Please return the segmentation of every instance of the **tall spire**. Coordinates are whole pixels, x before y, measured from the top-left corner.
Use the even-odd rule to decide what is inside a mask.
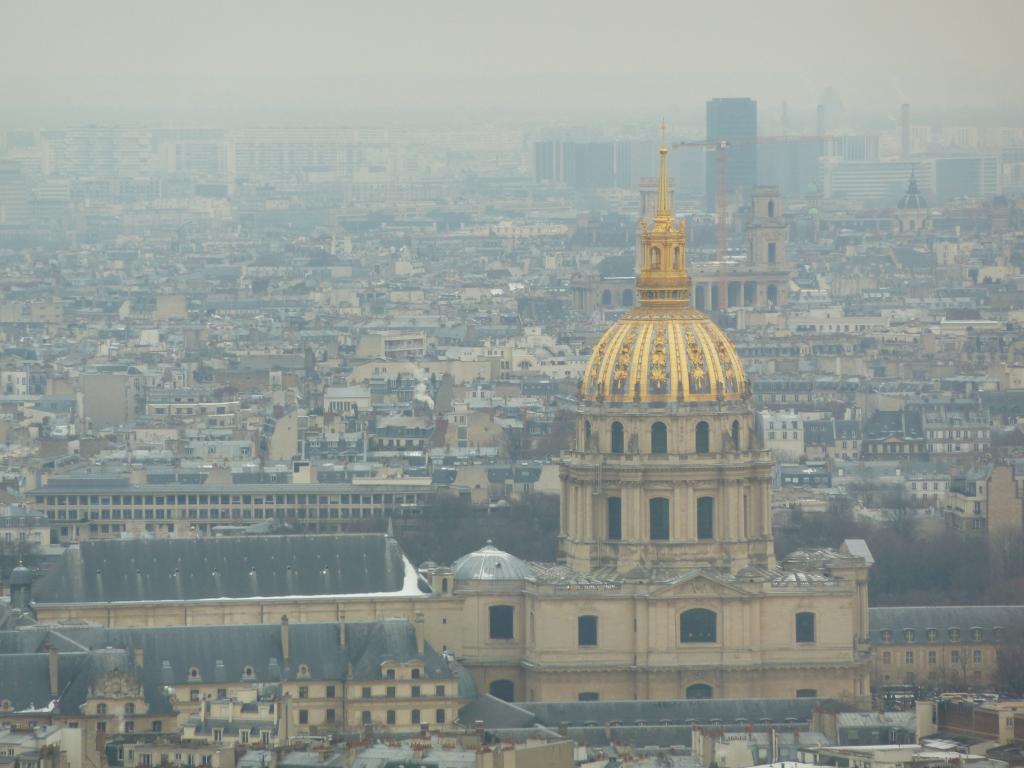
[[[667,127],[663,120],[661,127],[662,139],[660,150],[660,170],[657,203],[654,220],[654,231],[663,231],[672,227],[674,218],[672,210],[667,167],[668,148],[666,139]]]
[[[689,300],[690,280],[686,270],[686,238],[684,222],[676,223],[671,201],[667,165],[668,146],[666,135],[666,126],[662,122],[662,140],[660,150],[660,171],[657,202],[653,223],[649,228],[646,220],[641,220],[640,249],[640,268],[637,280],[637,296],[641,306],[658,306],[660,311],[688,306]]]

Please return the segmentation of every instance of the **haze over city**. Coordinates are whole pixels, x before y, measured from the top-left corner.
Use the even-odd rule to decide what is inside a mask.
[[[1020,87],[1022,2],[545,3],[119,2],[5,3],[0,18],[0,768],[1013,768],[1024,765],[1024,94]]]

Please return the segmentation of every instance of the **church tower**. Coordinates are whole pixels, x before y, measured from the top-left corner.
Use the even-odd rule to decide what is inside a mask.
[[[698,567],[733,573],[747,566],[774,567],[770,511],[771,460],[755,433],[748,380],[733,345],[712,320],[691,305],[691,287],[686,262],[685,222],[676,222],[672,212],[667,167],[667,146],[662,142],[657,204],[652,221],[641,223],[636,305],[609,328],[595,347],[581,380],[576,445],[562,460],[561,549],[567,565],[576,572],[617,574],[633,578],[661,578]]]

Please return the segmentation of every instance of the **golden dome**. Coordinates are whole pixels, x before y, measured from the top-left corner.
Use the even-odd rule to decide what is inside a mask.
[[[605,332],[591,354],[580,387],[582,400],[617,402],[691,402],[723,400],[742,400],[748,396],[749,389],[741,361],[728,338],[710,318],[689,305],[690,280],[685,263],[686,234],[683,222],[676,226],[669,201],[667,169],[667,146],[661,146],[661,162],[657,210],[651,228],[643,221],[640,239],[640,273],[637,280],[637,294],[640,304],[628,312]]]

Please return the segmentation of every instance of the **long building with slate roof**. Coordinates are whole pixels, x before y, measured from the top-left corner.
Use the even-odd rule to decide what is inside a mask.
[[[911,684],[932,687],[952,687],[967,688],[986,687],[998,684],[998,651],[1007,645],[1024,643],[1024,605],[1011,606],[962,606],[876,607],[869,610],[872,646],[872,682],[875,687],[899,684]]]
[[[453,723],[460,705],[477,695],[470,675],[452,659],[434,649],[423,637],[422,627],[401,619],[366,622],[292,624],[286,617],[277,624],[221,626],[108,628],[86,625],[43,625],[0,633],[0,723],[49,722],[71,724],[89,733],[173,733],[188,717],[199,716],[204,702],[240,699],[256,689],[262,701],[277,702],[273,731],[292,735],[309,734],[320,728],[356,733],[368,725],[392,731],[417,732],[421,725]],[[253,741],[264,738],[256,731]]]

